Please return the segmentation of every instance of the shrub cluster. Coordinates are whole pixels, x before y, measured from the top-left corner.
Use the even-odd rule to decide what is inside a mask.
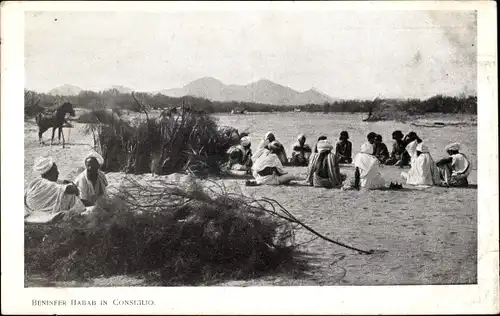
[[[153,117],[141,117],[133,121],[126,121],[117,112],[105,110],[93,110],[81,116],[78,121],[88,123],[87,131],[93,134],[96,147],[104,159],[103,170],[109,172],[124,172],[136,174],[146,173],[167,174],[189,170],[196,175],[201,177],[220,173],[222,165],[226,158],[226,151],[232,145],[239,142],[239,134],[237,130],[229,127],[219,128],[213,118],[206,114],[193,111],[186,108],[176,115],[161,115]]]
[[[275,105],[233,101],[225,102],[211,101],[207,99],[190,96],[178,97],[171,97],[160,94],[142,93],[136,94],[153,109],[158,110],[185,106],[208,113],[227,113],[234,109],[249,112],[288,112],[298,108],[305,112],[367,112],[371,110],[375,111],[381,103],[368,100],[341,100],[327,103],[290,106]],[[464,96],[454,97],[438,95],[425,100],[416,99],[394,100],[397,110],[411,115],[431,112],[448,113],[477,113],[477,96]],[[140,111],[131,93],[121,93],[115,89],[97,92],[83,91],[75,96],[69,96],[63,98],[78,108],[91,109],[105,108],[126,110],[139,112]],[[59,102],[62,97],[29,91],[25,91],[25,115],[31,115],[37,109],[33,109],[36,100],[40,100],[38,105],[44,107],[50,107]]]

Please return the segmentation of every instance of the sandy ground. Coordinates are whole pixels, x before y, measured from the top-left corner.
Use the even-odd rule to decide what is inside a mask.
[[[474,175],[470,188],[443,188],[435,187],[423,190],[407,187],[399,191],[344,191],[313,188],[301,185],[281,186],[244,187],[244,180],[224,180],[224,184],[231,191],[257,197],[266,196],[278,200],[294,215],[319,232],[333,239],[364,249],[375,249],[388,251],[373,255],[363,255],[319,239],[306,243],[300,247],[311,268],[301,274],[293,273],[272,275],[256,279],[226,282],[218,286],[303,285],[379,285],[424,284],[465,284],[476,283],[477,273],[477,189]],[[59,165],[60,179],[73,179],[83,166],[83,158],[92,146],[92,138],[81,133],[83,126],[77,123],[70,133],[68,144],[64,150],[61,145],[43,146],[38,145],[36,127],[33,121],[26,121],[25,126],[25,186],[36,176],[31,169],[33,160],[40,155],[51,154]],[[95,279],[85,283],[72,282],[51,283],[33,276],[28,278],[25,286],[129,286],[154,285],[143,280],[122,276],[106,279]],[[399,177],[401,169],[393,167],[384,167],[384,176],[389,181],[401,181]],[[304,231],[298,231],[295,242],[302,243],[311,240],[314,236]],[[305,174],[306,168],[286,168],[289,173]],[[111,182],[118,183],[120,174],[107,174]],[[354,172],[349,168],[342,168],[341,172],[348,173]],[[44,136],[45,141],[51,135],[48,131]],[[65,129],[67,139],[69,129]]]

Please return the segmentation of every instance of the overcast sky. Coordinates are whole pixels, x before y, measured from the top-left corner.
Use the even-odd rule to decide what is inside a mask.
[[[104,89],[114,85],[123,85],[137,90],[148,91],[179,87],[201,77],[214,77],[226,84],[245,84],[265,78],[300,91],[313,87],[334,97],[347,98],[401,97],[427,97],[437,94],[456,95],[460,93],[476,93],[476,16],[474,12],[402,11],[320,11],[287,12],[281,11],[199,12],[188,11],[173,13],[121,12],[56,12],[26,13],[25,28],[26,88],[44,92],[63,84],[73,84],[85,89]]]

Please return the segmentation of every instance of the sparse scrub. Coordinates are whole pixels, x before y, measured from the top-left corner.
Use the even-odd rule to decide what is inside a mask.
[[[96,149],[103,155],[104,163],[102,167],[104,171],[120,171],[137,174],[152,172],[158,174],[167,174],[189,170],[200,177],[219,173],[221,164],[225,158],[227,149],[238,139],[233,136],[238,131],[232,128],[219,128],[213,118],[205,114],[184,109],[180,115],[141,118],[131,122],[126,121],[116,112],[105,110],[93,110],[79,120],[88,122],[87,132],[93,134]]]

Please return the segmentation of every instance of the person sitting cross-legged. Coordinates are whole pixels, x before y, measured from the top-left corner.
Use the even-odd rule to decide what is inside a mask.
[[[62,181],[58,180],[59,174],[58,168],[52,157],[40,157],[35,160],[33,170],[42,176],[37,178],[30,183],[25,193],[25,222],[32,223],[48,223],[57,221],[68,216],[76,215],[86,212],[86,207],[78,197],[79,193],[78,187],[74,184],[68,181]]]
[[[359,174],[359,184],[360,188],[369,189],[377,189],[385,187],[385,181],[381,174],[380,167],[380,162],[373,154],[373,146],[368,143],[364,143],[361,147],[360,152],[354,157],[353,162],[355,169]]]
[[[336,154],[339,158],[339,163],[345,163],[349,164],[352,163],[352,143],[347,139],[349,139],[349,135],[347,131],[342,131],[340,134],[339,141],[336,145]]]
[[[280,144],[273,140],[268,146],[257,151],[252,157],[253,162],[252,171],[255,181],[248,181],[246,185],[260,185],[264,184],[269,185],[274,185],[287,184],[294,180],[298,181],[302,180],[300,177],[289,174],[284,171],[283,166],[278,156],[280,149]]]
[[[440,175],[444,182],[443,184],[448,186],[455,187],[468,187],[468,177],[472,169],[472,165],[471,163],[465,154],[459,152],[460,150],[460,143],[453,143],[446,146],[445,150],[449,156],[440,160],[436,163],[440,171]]]
[[[404,136],[400,130],[397,130],[392,133],[392,138],[394,141],[390,157],[385,161],[385,165],[393,165],[397,166],[402,167],[409,165],[410,161],[410,157],[406,150],[406,142],[403,140]]]
[[[374,144],[375,148],[375,150],[374,154],[377,158],[383,165],[389,158],[389,152],[387,146],[383,143],[383,139],[381,134],[377,134]]]
[[[415,148],[411,148],[410,156],[416,156],[408,173],[402,171],[401,176],[406,180],[406,184],[415,186],[422,185],[426,186],[439,185],[441,182],[439,172],[435,163],[426,145],[419,143]]]
[[[293,144],[292,151],[292,156],[290,162],[291,166],[306,166],[308,165],[310,156],[312,151],[310,147],[310,146],[305,143],[306,139],[305,135],[301,133],[298,137],[297,142]]]
[[[97,200],[102,197],[107,195],[107,190],[108,182],[105,174],[99,169],[104,162],[102,156],[95,152],[90,152],[84,160],[86,169],[76,177],[75,182],[80,192],[80,198],[85,206],[94,206]]]
[[[228,162],[226,165],[229,173],[247,171],[245,172],[249,172],[252,165],[252,161],[251,140],[249,136],[245,136],[240,139],[240,144],[231,146],[227,152],[229,156]]]
[[[346,177],[340,173],[339,164],[339,159],[336,154],[331,152],[334,147],[326,140],[322,140],[317,143],[318,153],[314,153],[311,157],[308,169],[307,177],[305,181],[308,185],[316,187],[333,188],[340,188]]]

